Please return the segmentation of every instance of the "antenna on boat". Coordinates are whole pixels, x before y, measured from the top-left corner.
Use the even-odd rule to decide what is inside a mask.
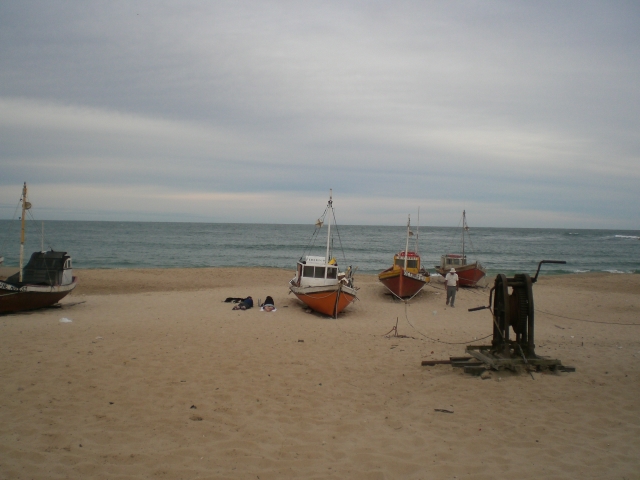
[[[420,207],[418,207],[417,225],[416,234],[416,245],[415,250],[416,248],[416,254],[420,255],[419,254],[419,223],[420,225],[419,218],[419,213]]]
[[[465,233],[468,228],[466,224],[466,212],[467,211],[463,210],[462,225],[462,258],[464,262],[465,256]]]
[[[408,259],[408,250],[410,231],[410,214],[408,215],[407,232],[406,245],[404,255],[404,267],[403,267],[406,271],[407,267]]]
[[[328,232],[327,239],[326,254],[325,261],[327,265],[330,260],[329,255],[330,250],[331,226],[331,216],[333,215],[332,198],[332,189],[330,189],[330,197],[328,202],[327,211],[329,219],[327,224],[328,226]],[[327,274],[327,270],[325,267],[325,279]]]

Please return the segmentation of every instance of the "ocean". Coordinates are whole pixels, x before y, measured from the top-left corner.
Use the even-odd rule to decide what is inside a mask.
[[[314,230],[314,225],[171,223],[136,222],[45,221],[44,226],[44,248],[66,251],[72,255],[74,267],[92,269],[143,268],[259,267],[295,269],[296,262],[306,250]],[[565,229],[471,228],[466,250],[469,261],[479,260],[487,269],[489,278],[498,273],[534,273],[540,260],[565,260],[567,265],[543,265],[541,275],[589,272],[640,273],[640,231]],[[361,273],[373,274],[391,266],[393,254],[405,248],[406,226],[338,226],[339,237],[334,237],[333,249],[339,265],[353,265]],[[453,227],[425,227],[420,227],[418,248],[424,267],[432,272],[444,252],[458,253],[461,245],[461,230]],[[0,220],[0,256],[5,256],[4,266],[18,266],[20,225],[17,220]],[[42,246],[42,222],[28,222],[25,259]],[[311,254],[324,255],[327,233],[321,233]],[[415,249],[415,235],[410,241],[410,250]]]

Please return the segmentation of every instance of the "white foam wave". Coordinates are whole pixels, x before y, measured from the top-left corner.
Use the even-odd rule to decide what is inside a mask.
[[[622,274],[626,273],[626,272],[614,269],[610,269],[610,270],[605,269],[604,271],[609,273],[618,274]]]
[[[620,235],[614,235],[615,238],[622,238],[637,239],[635,240],[640,239],[640,237],[638,236]]]

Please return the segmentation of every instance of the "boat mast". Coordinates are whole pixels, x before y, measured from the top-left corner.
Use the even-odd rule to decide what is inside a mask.
[[[326,254],[325,261],[328,266],[328,262],[329,264],[330,239],[331,221],[331,217],[333,213],[332,202],[332,189],[330,189],[330,199],[329,199],[327,212],[329,217],[328,222],[328,230],[326,250]],[[325,280],[327,277],[327,269],[325,266]]]
[[[22,194],[22,204],[21,227],[21,240],[20,245],[19,268],[19,282],[23,282],[23,268],[24,254],[25,232],[25,216],[26,210],[31,209],[31,204],[27,200],[27,189],[26,182],[24,182]]]
[[[463,210],[462,227],[462,259],[464,262],[465,254],[465,240],[466,220],[466,212],[467,211]]]
[[[405,249],[404,262],[404,267],[405,271],[407,269],[408,257],[408,250],[410,231],[410,214],[408,215],[407,232],[406,245]]]
[[[419,208],[421,207],[418,207],[417,225],[416,238],[416,245],[415,250],[416,248],[416,254],[420,255],[419,254]]]

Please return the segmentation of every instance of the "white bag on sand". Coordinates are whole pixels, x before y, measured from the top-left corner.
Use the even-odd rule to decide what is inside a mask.
[[[62,318],[58,321],[61,323],[72,323],[72,320],[68,318]]]

